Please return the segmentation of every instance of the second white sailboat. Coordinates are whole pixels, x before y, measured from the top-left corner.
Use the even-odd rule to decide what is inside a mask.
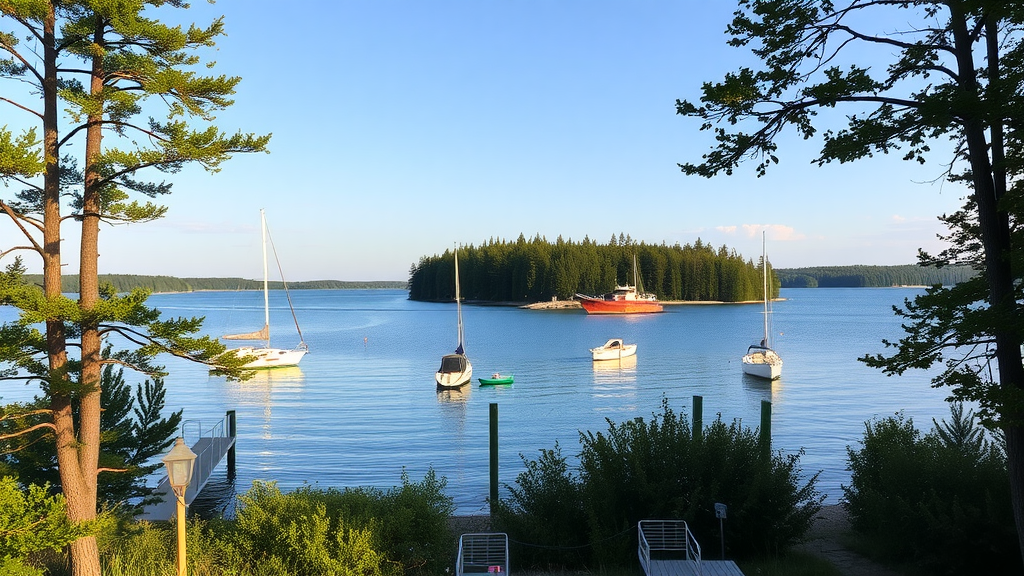
[[[244,346],[232,350],[240,357],[249,356],[255,358],[242,367],[248,369],[255,369],[290,366],[296,366],[307,352],[308,348],[303,339],[287,287],[282,274],[282,281],[300,342],[294,349],[286,349],[274,348],[270,347],[270,327],[267,248],[268,232],[264,210],[260,209],[263,265],[263,285],[265,325],[261,330],[249,333],[228,335],[222,337],[228,340],[263,340],[264,347]]]
[[[457,247],[454,252],[455,272],[455,298],[457,305],[457,332],[458,344],[454,354],[446,355],[442,357],[441,365],[435,375],[436,384],[440,388],[458,388],[470,382],[472,378],[472,366],[464,351],[464,334],[461,310],[461,302]]]

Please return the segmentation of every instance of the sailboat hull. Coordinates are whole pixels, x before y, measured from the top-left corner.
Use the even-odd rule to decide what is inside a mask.
[[[238,356],[255,356],[256,359],[244,365],[243,368],[250,369],[257,369],[296,366],[307,352],[307,350],[301,349],[287,349],[265,348],[242,347],[235,349]]]
[[[776,380],[781,377],[782,367],[782,362],[781,358],[777,353],[770,349],[759,349],[751,349],[742,359],[743,372],[749,375],[770,380]]]
[[[577,294],[577,297],[581,305],[588,314],[624,314],[655,313],[663,311],[663,306],[655,300],[616,300],[591,297]]]
[[[265,213],[261,208],[261,233],[263,264],[263,283],[264,327],[258,331],[249,333],[222,336],[226,340],[264,340],[264,347],[244,346],[229,351],[240,357],[253,357],[254,359],[241,367],[245,369],[257,369],[296,366],[307,352],[307,348],[302,339],[301,331],[298,327],[298,321],[289,295],[288,302],[300,339],[300,344],[294,349],[279,349],[270,347],[270,318],[268,272],[267,241],[268,235]],[[287,286],[285,282],[285,291],[287,296]]]
[[[466,356],[462,354],[447,355],[443,357],[441,367],[435,374],[435,380],[439,388],[458,388],[469,383],[472,379],[472,365]]]

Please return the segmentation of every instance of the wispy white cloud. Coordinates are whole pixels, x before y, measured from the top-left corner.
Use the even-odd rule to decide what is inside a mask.
[[[744,224],[739,227],[745,237],[752,238],[757,236],[763,231],[767,232],[768,239],[775,241],[798,241],[807,239],[806,235],[796,231],[793,227],[779,224]],[[731,228],[735,230],[735,226],[730,227],[720,227],[720,229],[725,228]]]

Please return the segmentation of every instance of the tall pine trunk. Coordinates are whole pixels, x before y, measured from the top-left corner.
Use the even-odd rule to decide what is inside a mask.
[[[984,120],[972,114],[964,118],[964,132],[973,180],[973,194],[978,210],[978,221],[984,253],[989,306],[994,317],[1003,319],[993,329],[999,388],[1005,389],[1004,398],[1012,399],[1004,403],[1000,416],[1005,433],[1011,498],[1020,551],[1024,559],[1024,412],[1014,400],[1024,392],[1024,362],[1021,357],[1019,336],[1014,330],[1020,323],[1021,312],[1015,297],[1011,260],[1012,243],[1008,212],[1000,206],[999,199],[1006,189],[1005,170],[1002,164],[1002,119],[996,119],[992,124],[993,145],[991,149],[986,139]],[[966,15],[956,6],[951,5],[951,20],[962,90],[968,101],[976,101],[980,96],[980,89],[976,81],[971,38],[968,30]],[[996,82],[988,97],[998,97],[998,43],[994,37],[998,30],[991,18],[986,27],[988,34],[989,82]],[[990,149],[995,161],[989,160]]]
[[[61,297],[61,234],[58,115],[57,82],[56,14],[53,3],[47,3],[47,15],[43,18],[43,143],[45,164],[43,190],[43,250],[42,255],[45,296],[52,301]],[[66,512],[72,522],[84,522],[95,518],[95,489],[90,491],[78,448],[78,437],[72,411],[70,391],[68,391],[66,334],[63,318],[46,320],[46,332],[52,417],[55,430],[58,466],[67,505]],[[74,573],[78,576],[100,575],[98,548],[94,537],[86,537],[73,542],[70,547]]]
[[[100,444],[101,412],[101,340],[97,322],[90,312],[94,309],[99,299],[98,282],[98,244],[99,218],[101,209],[100,186],[101,175],[97,163],[102,147],[102,122],[105,113],[101,110],[89,115],[85,151],[85,176],[82,208],[79,281],[80,285],[79,304],[83,314],[81,329],[81,360],[82,364],[77,453],[79,477],[73,497],[65,489],[69,511],[74,513],[77,522],[96,518],[97,500],[97,475]],[[95,538],[83,538],[71,544],[72,571],[74,576],[100,576],[99,549]],[[97,16],[94,38],[95,53],[92,60],[91,94],[102,101],[103,81],[103,19]]]

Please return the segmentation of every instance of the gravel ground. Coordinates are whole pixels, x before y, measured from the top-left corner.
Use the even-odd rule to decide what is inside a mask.
[[[845,576],[901,576],[896,572],[847,549],[843,543],[850,528],[850,524],[847,513],[841,505],[823,506],[821,512],[817,515],[807,536],[809,540],[796,548],[803,551],[828,560]]]

